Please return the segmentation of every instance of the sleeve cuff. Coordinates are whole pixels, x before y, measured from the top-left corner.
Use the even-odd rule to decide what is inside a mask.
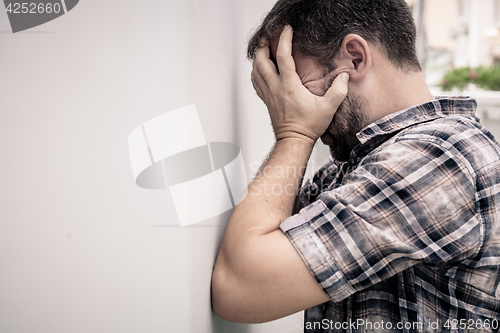
[[[322,201],[317,201],[312,204],[302,209],[301,209],[299,213],[288,218],[280,225],[281,230],[286,233],[290,230],[310,221],[313,218],[320,215],[327,207]]]
[[[312,219],[324,218],[323,212],[328,209],[322,201],[319,200],[304,208],[297,214],[285,220],[280,226],[281,230],[285,233],[319,284],[328,295],[332,301],[337,302],[346,298],[356,292],[354,290],[338,267],[325,245],[316,231],[311,224]]]

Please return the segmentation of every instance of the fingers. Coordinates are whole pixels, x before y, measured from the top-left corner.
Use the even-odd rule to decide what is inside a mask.
[[[331,86],[328,90],[323,97],[331,103],[336,109],[340,105],[347,95],[348,89],[349,75],[346,73],[341,73],[336,77]]]
[[[251,75],[251,80],[253,87],[255,90],[258,96],[263,100],[264,100],[264,89],[267,89],[267,85],[266,83],[260,75],[255,71],[253,71]]]
[[[270,52],[269,45],[266,44],[262,41],[260,45],[262,46],[256,50],[256,54],[255,61],[268,59],[270,58]]]
[[[272,81],[277,80],[279,75],[277,71],[276,67],[270,58],[270,50],[268,45],[264,46],[256,51],[256,55],[255,59],[253,63],[253,71],[256,72],[266,80]]]
[[[277,50],[276,58],[278,65],[279,71],[283,76],[292,75],[296,74],[295,71],[296,70],[295,63],[292,56],[292,49],[293,31],[291,27],[287,25],[284,28],[281,34]]]
[[[277,71],[276,67],[270,58],[270,53],[269,44],[266,40],[262,40],[260,46],[257,50],[255,59],[253,63],[253,68],[251,76],[251,80],[254,88],[261,99],[264,100],[267,93],[279,84],[279,75]]]

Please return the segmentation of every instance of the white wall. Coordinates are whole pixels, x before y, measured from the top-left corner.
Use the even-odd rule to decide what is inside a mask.
[[[50,23],[12,35],[5,10],[0,9],[0,203],[0,332],[75,332],[298,332],[292,324],[302,320],[301,314],[272,323],[259,325],[239,325],[221,321],[210,310],[209,287],[212,265],[229,213],[195,227],[180,228],[168,190],[145,190],[134,185],[126,141],[130,132],[145,121],[171,110],[195,103],[208,141],[230,141],[241,145],[249,175],[252,163],[260,163],[273,142],[266,110],[253,91],[249,79],[251,66],[245,59],[245,44],[251,28],[256,26],[274,1],[191,0],[187,1],[159,0],[82,0],[71,12]]]

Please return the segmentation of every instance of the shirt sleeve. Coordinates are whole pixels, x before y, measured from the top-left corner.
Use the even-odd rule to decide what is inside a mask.
[[[355,293],[392,276],[417,263],[438,264],[450,264],[471,256],[480,249],[482,238],[482,229],[475,205],[475,182],[464,158],[455,155],[437,143],[420,140],[402,140],[366,157],[359,167],[348,173],[336,189],[332,185],[318,196],[316,201],[305,207],[297,214],[285,220],[280,227],[286,234],[320,285],[333,301],[339,301]]]

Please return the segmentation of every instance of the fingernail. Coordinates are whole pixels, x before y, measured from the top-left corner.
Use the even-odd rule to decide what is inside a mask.
[[[349,76],[348,74],[344,72],[344,73],[341,74],[341,79],[346,83],[350,82],[349,81]]]
[[[291,29],[290,25],[285,25],[283,29],[285,31],[290,30]]]

